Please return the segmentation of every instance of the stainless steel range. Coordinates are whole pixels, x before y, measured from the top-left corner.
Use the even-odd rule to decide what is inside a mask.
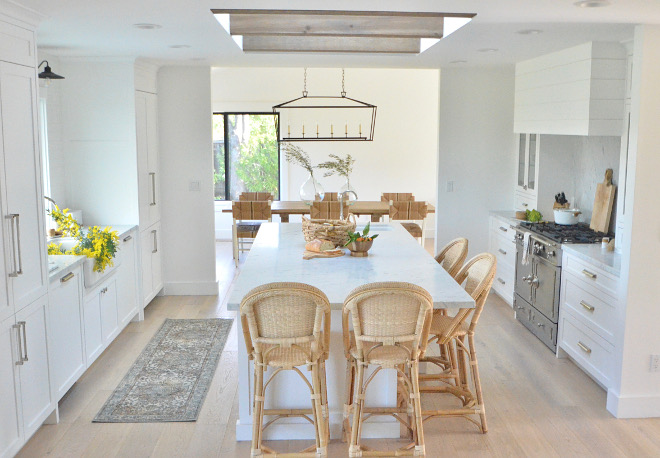
[[[516,318],[547,346],[556,352],[561,278],[562,243],[599,243],[606,234],[595,232],[586,225],[579,225],[564,226],[553,223],[533,223],[520,225],[516,232],[516,261],[514,307]],[[527,244],[527,263],[523,263],[525,251],[525,233],[529,233],[529,240]]]

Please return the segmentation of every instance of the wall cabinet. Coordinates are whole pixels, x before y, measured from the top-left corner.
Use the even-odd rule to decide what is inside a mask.
[[[530,210],[537,207],[539,170],[540,146],[540,136],[536,134],[523,133],[518,135],[517,168],[517,179],[515,193],[514,206],[515,210]]]
[[[43,218],[43,197],[41,181],[41,162],[39,157],[38,140],[36,124],[36,75],[34,67],[28,67],[6,62],[0,62],[0,118],[2,126],[2,159],[0,169],[0,193],[2,197],[2,209],[3,241],[9,280],[9,305],[3,307],[2,315],[6,316],[23,308],[47,293],[47,284],[45,242],[45,230]]]
[[[160,248],[160,222],[146,230],[141,232],[141,258],[143,299],[144,305],[147,305],[158,293],[163,287],[162,272],[162,262]]]
[[[120,249],[118,254],[121,258],[121,265],[117,271],[117,309],[119,326],[122,330],[139,312],[141,303],[138,292],[138,283],[139,279],[137,267],[137,260],[135,232],[133,231],[123,237],[120,243]]]
[[[137,144],[139,200],[139,224],[141,229],[147,228],[160,221],[160,182],[158,152],[157,98],[156,94],[136,90],[136,130]]]
[[[51,345],[50,350],[53,384],[53,393],[55,400],[59,401],[86,369],[82,295],[83,284],[82,268],[78,267],[63,277],[51,283],[49,289],[50,331],[49,337]]]

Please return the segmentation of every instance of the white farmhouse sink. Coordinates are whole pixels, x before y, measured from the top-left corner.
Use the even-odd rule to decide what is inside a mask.
[[[121,263],[121,257],[119,253],[118,252],[113,260],[114,265],[106,268],[103,272],[95,272],[93,269],[95,262],[95,260],[91,258],[86,258],[83,264],[83,271],[84,285],[87,289],[92,288],[110,275]],[[70,237],[59,238],[49,239],[49,243],[54,243],[57,245],[61,244],[61,248],[65,250],[65,251],[70,249],[77,245],[77,239]]]

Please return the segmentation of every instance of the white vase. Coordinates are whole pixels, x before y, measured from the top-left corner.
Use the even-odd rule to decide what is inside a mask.
[[[312,173],[310,173],[306,181],[301,185],[300,190],[300,199],[306,203],[310,203],[315,200],[322,201],[325,194],[323,188],[319,182],[317,181]]]

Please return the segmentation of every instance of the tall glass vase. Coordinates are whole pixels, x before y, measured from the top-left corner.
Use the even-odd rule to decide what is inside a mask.
[[[316,200],[321,201],[323,200],[325,194],[323,188],[319,182],[314,177],[313,173],[310,173],[306,181],[301,185],[300,190],[300,199],[305,202],[311,205],[311,202]]]
[[[347,205],[353,204],[358,198],[357,194],[352,186],[350,182],[350,177],[346,177],[346,180],[343,186],[339,189],[339,194],[344,196],[342,200],[346,201]]]

